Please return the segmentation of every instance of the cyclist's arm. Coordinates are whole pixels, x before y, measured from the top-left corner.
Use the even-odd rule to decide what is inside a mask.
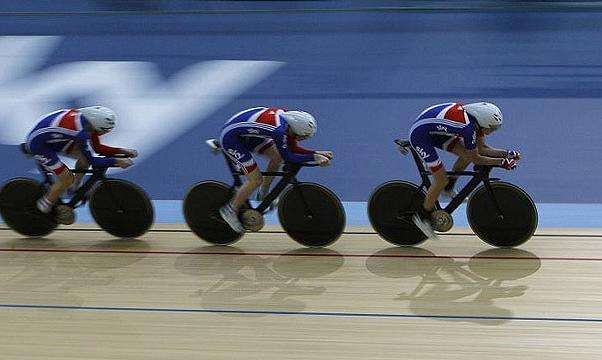
[[[83,155],[85,156],[91,166],[96,167],[111,167],[116,165],[116,159],[108,157],[97,157],[93,156],[90,150],[90,137],[82,131],[78,137],[77,136],[76,142]]]
[[[96,133],[92,133],[91,136],[91,142],[92,148],[97,154],[105,156],[114,156],[112,155],[123,153],[123,149],[115,147],[108,146],[100,143],[99,135]]]
[[[483,155],[484,156],[495,158],[503,158],[507,157],[509,151],[500,149],[493,148],[489,146],[485,143],[484,138],[483,136],[479,136],[478,138],[477,136],[477,146],[479,154]]]
[[[315,160],[313,153],[306,154],[302,154],[294,153],[288,148],[287,139],[287,135],[282,131],[275,131],[273,134],[273,138],[276,146],[282,158],[285,162],[294,163],[300,163],[311,162]]]
[[[501,166],[501,159],[493,157],[488,156],[484,154],[480,153],[480,150],[478,146],[478,141],[482,141],[482,137],[477,134],[476,130],[468,128],[466,128],[462,134],[463,139],[466,150],[461,152],[461,156],[465,158],[471,162],[476,165]]]
[[[476,148],[471,150],[467,149],[463,155],[469,161],[476,165],[500,166],[502,165],[502,158],[491,157],[480,154]]]
[[[315,150],[307,149],[302,147],[298,145],[298,141],[297,140],[294,136],[290,135],[287,136],[288,147],[291,152],[298,154],[315,154],[316,152]]]

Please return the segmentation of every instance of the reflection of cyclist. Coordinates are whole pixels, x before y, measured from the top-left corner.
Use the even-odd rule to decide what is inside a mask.
[[[92,149],[101,155],[110,156],[118,153],[134,157],[138,155],[135,150],[115,148],[100,144],[99,137],[109,132],[114,128],[116,115],[112,110],[101,106],[93,106],[77,109],[71,109],[59,110],[44,116],[27,136],[26,150],[31,153],[40,166],[56,175],[57,179],[46,194],[37,201],[37,208],[44,213],[49,213],[62,194],[70,187],[74,189],[79,186],[84,174],[80,174],[76,177],[59,158],[58,154],[65,155],[77,159],[76,168],[81,169],[86,169],[90,166],[114,166],[126,168],[134,164],[128,159],[117,159],[109,157],[93,157],[91,151]],[[58,212],[56,221],[69,224],[69,215]]]
[[[435,236],[430,223],[430,215],[440,194],[444,192],[449,198],[455,195],[453,188],[457,179],[448,177],[435,148],[441,149],[456,154],[458,158],[453,166],[453,171],[462,171],[471,163],[478,165],[500,166],[508,170],[514,169],[517,165],[521,154],[517,151],[494,149],[485,144],[484,137],[492,133],[502,125],[503,119],[500,109],[492,103],[480,102],[464,105],[457,103],[446,103],[429,107],[420,114],[411,127],[409,137],[412,146],[418,153],[433,175],[433,183],[427,192],[423,206],[413,218],[414,222],[426,236],[431,237]]]
[[[258,196],[258,201],[269,192],[272,177],[263,177],[251,153],[254,152],[268,157],[270,161],[266,171],[276,171],[279,167],[283,160],[292,163],[318,162],[322,166],[328,165],[333,155],[331,151],[315,151],[305,149],[297,145],[297,141],[304,140],[314,135],[317,130],[317,122],[311,114],[300,111],[287,111],[276,108],[259,107],[242,111],[231,118],[226,122],[222,130],[220,142],[225,153],[233,163],[237,165],[246,176],[247,180],[238,190],[230,202],[220,209],[220,214],[233,230],[240,232],[245,231],[237,216],[240,207],[246,202],[252,192],[261,185]]]

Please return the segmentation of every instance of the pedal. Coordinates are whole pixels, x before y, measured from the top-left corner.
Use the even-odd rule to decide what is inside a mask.
[[[264,227],[265,223],[263,215],[259,211],[252,209],[246,209],[248,210],[243,210],[240,216],[241,223],[246,230],[254,232],[260,231]]]
[[[55,214],[55,218],[58,223],[65,225],[70,225],[74,223],[76,218],[74,210],[70,206],[64,205],[57,205],[54,209]]]
[[[453,219],[450,214],[443,210],[434,210],[431,215],[431,222],[434,230],[440,232],[446,232],[450,230],[453,226]]]

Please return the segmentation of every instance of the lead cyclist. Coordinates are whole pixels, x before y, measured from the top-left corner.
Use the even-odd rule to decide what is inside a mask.
[[[459,103],[445,103],[432,106],[423,111],[414,122],[410,129],[409,138],[411,145],[418,153],[433,176],[433,181],[426,194],[424,202],[413,219],[417,227],[428,237],[436,237],[431,224],[431,214],[434,210],[436,201],[442,193],[446,196],[452,198],[456,195],[454,188],[457,178],[448,176],[435,148],[441,149],[459,156],[452,167],[452,171],[463,171],[471,163],[478,165],[498,166],[508,170],[515,169],[521,156],[520,152],[516,150],[497,149],[489,146],[485,143],[485,137],[490,135],[500,128],[503,122],[503,117],[500,109],[495,104],[484,102],[463,105]]]

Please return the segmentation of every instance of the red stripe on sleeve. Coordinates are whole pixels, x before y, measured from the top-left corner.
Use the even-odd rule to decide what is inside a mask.
[[[100,142],[98,133],[94,132],[91,135],[91,137],[92,147],[96,153],[101,155],[108,156],[112,156],[116,154],[122,153],[123,150],[120,148],[112,147],[105,145],[101,144]]]
[[[298,145],[298,142],[296,138],[292,135],[288,135],[287,137],[287,141],[288,147],[289,148],[291,152],[299,154],[313,154],[316,152],[313,150],[307,149],[302,147]]]

